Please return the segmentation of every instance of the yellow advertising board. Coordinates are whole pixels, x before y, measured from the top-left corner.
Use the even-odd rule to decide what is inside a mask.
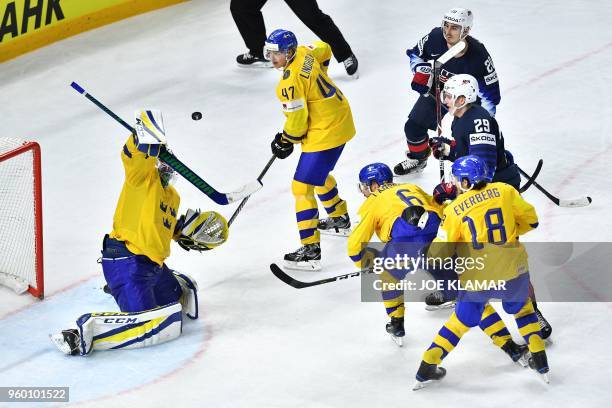
[[[189,0],[0,0],[0,62],[8,60],[17,56],[70,36],[132,16]]]

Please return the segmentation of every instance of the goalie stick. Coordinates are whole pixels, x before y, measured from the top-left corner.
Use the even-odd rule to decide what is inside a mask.
[[[439,76],[440,78],[440,72],[442,65],[449,61],[464,50],[466,45],[464,41],[460,41],[449,49],[443,54],[438,59],[434,60],[434,75],[433,79],[435,87],[435,100],[436,108],[437,130],[438,136],[441,136],[442,131],[441,124],[442,119],[441,116],[441,105],[440,96],[441,90]],[[439,159],[440,177],[445,182],[447,182],[445,172],[444,160]]]
[[[592,202],[592,198],[588,196],[585,196],[573,199],[561,199],[554,196],[540,185],[532,178],[530,180],[534,186],[544,194],[548,198],[559,207],[571,208],[576,207],[581,207],[588,206]],[[529,178],[529,175],[517,166],[520,173],[524,176]]]
[[[320,285],[346,279],[363,275],[368,274],[375,273],[370,267],[365,269],[350,273],[310,282],[305,282],[297,280],[293,278],[284,272],[278,265],[274,263],[270,265],[270,269],[275,276],[282,281],[288,285],[298,289]]]
[[[228,227],[231,226],[235,219],[241,211],[247,202],[249,200],[250,196],[246,196],[241,202],[237,208],[232,215],[228,222]],[[262,179],[269,169],[274,161],[275,161],[276,157],[277,156],[273,155],[259,175],[257,179],[257,180],[260,184]]]
[[[260,189],[262,185],[259,180],[246,184],[236,191],[227,193],[222,193],[216,190],[183,163],[169,151],[162,147],[161,151],[158,158],[168,165],[216,203],[222,205],[226,205],[230,203],[244,199]],[[133,134],[136,134],[135,129],[109,109],[75,82],[71,82],[71,87],[81,94],[114,119]]]

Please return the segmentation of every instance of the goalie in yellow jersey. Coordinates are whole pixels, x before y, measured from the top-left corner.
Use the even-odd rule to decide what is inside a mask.
[[[292,181],[292,191],[295,198],[295,211],[302,247],[284,257],[286,266],[290,268],[312,270],[320,270],[321,251],[319,230],[334,231],[341,234],[349,232],[350,224],[346,202],[339,197],[335,178],[330,173],[334,168],[347,142],[353,138],[355,131],[351,110],[347,99],[327,75],[327,68],[332,54],[329,45],[321,41],[309,46],[298,46],[296,36],[290,31],[279,29],[270,34],[264,48],[264,56],[272,62],[274,67],[283,71],[282,78],[276,90],[286,119],[282,133],[276,135],[271,145],[273,154],[282,160],[292,153],[295,144],[301,144],[302,152]],[[329,217],[320,221],[315,192]]]
[[[87,355],[95,350],[135,348],[161,343],[178,337],[181,332],[183,314],[192,319],[198,319],[197,285],[195,280],[186,274],[174,271],[164,263],[170,252],[170,243],[174,238],[183,249],[200,251],[213,248],[225,242],[228,236],[228,222],[218,213],[188,209],[184,215],[178,217],[180,196],[172,184],[175,174],[169,166],[156,158],[166,143],[165,130],[161,112],[153,110],[143,110],[136,113],[136,134],[129,136],[121,151],[121,157],[125,173],[125,179],[114,216],[112,232],[104,237],[102,252],[102,266],[107,285],[122,312],[85,313],[76,322],[77,328],[64,330],[60,333],[51,335],[51,339],[62,352],[71,355]]]
[[[517,238],[538,226],[538,220],[534,207],[525,201],[511,185],[499,182],[492,183],[485,162],[477,156],[469,155],[457,159],[452,166],[453,182],[461,194],[445,208],[438,233],[428,251],[428,256],[432,258],[446,258],[454,256],[466,262],[471,259],[473,267],[467,268],[459,276],[460,287],[454,312],[438,333],[424,355],[416,376],[415,391],[432,381],[439,380],[446,374],[446,370],[438,366],[447,355],[456,347],[462,336],[481,321],[481,317],[491,298],[501,299],[503,308],[508,313],[514,315],[520,333],[527,344],[530,353],[529,366],[538,372],[547,383],[549,369],[545,347],[535,311],[529,296],[529,272],[526,250]]]

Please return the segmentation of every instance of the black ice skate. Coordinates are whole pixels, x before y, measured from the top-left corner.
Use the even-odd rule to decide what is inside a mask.
[[[512,361],[518,363],[523,367],[527,367],[529,354],[527,345],[519,345],[515,343],[511,338],[502,346],[502,350],[510,357]]]
[[[543,350],[532,354],[528,361],[529,367],[533,369],[539,373],[544,381],[548,384],[550,380],[548,375],[549,369],[546,352]]]
[[[456,301],[455,299],[445,299],[444,295],[442,291],[436,291],[427,295],[425,299],[426,304],[425,309],[429,311],[435,311],[437,310],[454,308]]]
[[[548,322],[543,316],[537,307],[535,310],[540,328],[543,340],[547,339],[551,336],[552,332],[552,328]]]
[[[320,263],[321,257],[320,243],[313,243],[301,247],[297,250],[295,252],[289,253],[284,256],[285,266],[290,269],[306,270],[311,271],[317,271],[321,269]]]
[[[395,317],[392,317],[390,322],[386,323],[386,330],[390,335],[392,339],[399,347],[403,347],[403,339],[401,339],[405,336],[404,321],[403,317],[399,318]]]
[[[397,176],[401,176],[409,174],[417,174],[422,172],[427,165],[427,161],[431,151],[428,147],[426,152],[422,157],[416,158],[408,150],[406,153],[407,159],[397,164],[394,168],[394,172]]]
[[[63,332],[55,334],[50,334],[49,337],[56,347],[63,353],[67,355],[78,355],[80,352],[80,337],[78,331],[74,329],[61,330]]]
[[[358,61],[354,54],[351,54],[348,58],[343,61],[344,66],[348,75],[354,79],[358,79],[359,78],[358,67]]]
[[[415,391],[420,389],[435,381],[439,381],[447,374],[445,369],[434,364],[429,364],[424,361],[422,361],[417,373],[416,376],[417,381],[413,387],[414,392]]]
[[[350,235],[351,229],[350,230],[351,224],[348,214],[338,217],[332,217],[320,219],[317,226],[321,233],[329,235],[333,235],[346,236]]]
[[[261,55],[254,55],[249,52],[243,53],[245,54],[238,55],[236,59],[238,66],[248,68],[270,68],[273,66],[271,62],[267,60]]]

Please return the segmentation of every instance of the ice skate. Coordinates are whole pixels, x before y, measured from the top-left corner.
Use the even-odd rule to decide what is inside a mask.
[[[317,271],[321,269],[320,261],[321,259],[321,251],[319,243],[310,244],[304,245],[294,252],[286,254],[284,258],[286,268],[291,269],[311,271]]]
[[[358,79],[359,77],[358,66],[358,61],[354,54],[351,54],[348,58],[343,61],[344,66],[347,73],[350,77],[354,79]]]
[[[428,148],[426,154],[419,158],[415,158],[411,152],[407,151],[406,153],[407,159],[399,163],[394,167],[394,171],[395,175],[400,176],[411,174],[415,174],[422,173],[427,164],[427,161],[431,150]]]
[[[425,387],[433,382],[441,380],[446,374],[446,369],[445,369],[434,364],[429,364],[424,361],[422,361],[416,376],[417,381],[413,387],[413,391],[416,391]]]
[[[405,336],[404,321],[403,317],[400,318],[392,317],[390,322],[386,323],[386,331],[390,334],[391,338],[399,347],[403,347],[403,337]]]
[[[318,228],[320,233],[328,235],[345,236],[349,236],[351,232],[351,223],[348,214],[338,217],[332,217],[326,218],[319,220],[318,224]]]
[[[500,348],[511,358],[512,361],[517,363],[524,367],[528,367],[528,362],[529,354],[527,345],[519,345],[515,343],[511,338]]]
[[[245,53],[237,56],[236,61],[239,67],[248,68],[271,68],[273,64],[262,56],[258,56],[254,55],[249,52]]]
[[[551,336],[552,332],[552,327],[544,317],[537,307],[535,310],[540,328],[543,340],[547,339]]]
[[[54,334],[50,334],[49,337],[55,346],[63,353],[67,355],[78,355],[80,352],[80,337],[78,331],[75,329],[69,329],[65,330],[62,330],[62,332]]]
[[[538,372],[545,383],[550,383],[549,373],[549,369],[546,352],[543,350],[535,353],[532,353],[528,361],[529,367]]]
[[[436,291],[427,295],[425,299],[426,304],[425,309],[429,311],[434,311],[444,309],[449,309],[454,308],[456,301],[455,299],[446,300],[442,291]]]

